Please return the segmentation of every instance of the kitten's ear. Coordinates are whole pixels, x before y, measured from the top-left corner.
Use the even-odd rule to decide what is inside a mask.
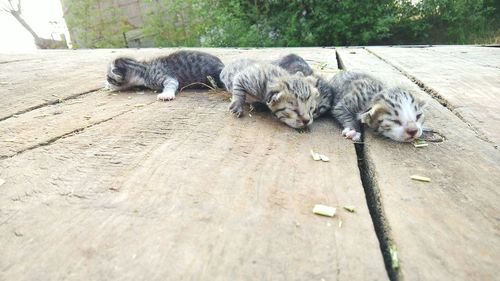
[[[300,71],[298,71],[294,74],[299,77],[304,77],[304,73]]]
[[[386,112],[386,108],[383,105],[379,104],[375,104],[373,107],[366,112],[360,115],[359,118],[361,122],[362,123],[366,124],[371,127],[373,123],[377,121],[379,115],[385,112]]]
[[[111,72],[115,75],[119,77],[123,77],[125,76],[124,69],[122,68],[112,67],[111,70]]]
[[[308,83],[314,87],[317,87],[317,85],[319,78],[312,75],[310,76],[308,76],[305,78]]]
[[[418,98],[417,103],[419,107],[420,108],[422,109],[427,107],[428,105],[427,101],[420,99],[419,100]]]
[[[282,92],[275,91],[271,91],[269,94],[268,100],[266,101],[267,105],[271,106],[275,104],[280,101],[283,95]]]

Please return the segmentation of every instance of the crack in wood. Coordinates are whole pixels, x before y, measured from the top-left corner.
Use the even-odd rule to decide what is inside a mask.
[[[399,268],[394,268],[392,259],[390,246],[396,244],[392,238],[390,225],[385,216],[379,188],[377,182],[372,162],[368,160],[368,156],[366,153],[364,143],[364,137],[365,133],[362,127],[362,140],[358,143],[354,143],[362,185],[363,186],[366,200],[374,228],[375,232],[377,236],[384,261],[385,266],[388,276],[391,281],[396,281],[404,279]],[[347,70],[339,54],[336,50],[336,55],[338,67],[341,70]]]
[[[109,121],[112,120],[117,117],[132,111],[136,109],[135,108],[131,108],[131,109],[120,113],[110,117],[88,125],[83,127],[80,127],[63,134],[57,136],[29,147],[23,149],[15,152],[15,153],[8,155],[0,155],[0,160],[11,158],[23,153],[40,147],[47,146],[61,139],[74,135],[78,134],[84,131],[84,130],[95,126]]]
[[[16,112],[10,115],[2,117],[0,117],[0,122],[20,115],[26,113],[48,106],[64,102],[65,101],[75,99],[81,96],[93,93],[98,91],[102,88],[96,88],[98,89],[93,89],[83,92],[72,95],[66,97],[62,97],[57,99],[47,101],[43,103],[33,106],[27,108]]]

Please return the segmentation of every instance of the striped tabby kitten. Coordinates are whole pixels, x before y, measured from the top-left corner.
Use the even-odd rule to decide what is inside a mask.
[[[342,134],[347,138],[355,141],[359,141],[361,137],[359,120],[377,133],[397,141],[408,142],[420,137],[422,133],[422,125],[424,120],[423,108],[426,103],[418,99],[414,94],[407,90],[400,87],[387,88],[382,82],[367,74],[348,71],[344,71],[331,78],[330,83],[334,90],[333,101],[334,108],[330,112],[341,124],[344,128]]]
[[[177,90],[193,83],[202,83],[209,85],[207,76],[211,76],[220,85],[220,80],[219,75],[224,66],[220,59],[210,54],[197,51],[178,51],[166,56],[159,57],[149,61],[138,61],[131,58],[121,57],[117,58],[110,63],[107,73],[107,87],[113,90],[122,90],[131,88],[137,86],[142,86],[154,90],[163,91],[157,95],[157,99],[166,101],[174,99]],[[196,84],[192,88],[201,88],[200,84]]]
[[[275,64],[285,69],[290,73],[294,73],[301,72],[307,76],[313,76],[315,81],[315,86],[319,92],[319,96],[317,100],[317,104],[314,113],[314,120],[321,116],[328,114],[333,106],[334,97],[335,93],[333,89],[329,83],[320,75],[314,72],[307,62],[301,57],[295,54],[289,54],[273,62]]]
[[[319,94],[316,88],[312,85],[313,81],[303,76],[301,73],[292,75],[283,69],[275,65],[268,63],[264,63],[243,59],[234,62],[225,67],[221,73],[221,78],[226,87],[232,94],[232,102],[229,108],[230,112],[234,113],[239,118],[243,112],[243,106],[246,100],[247,95],[252,99],[265,103],[272,113],[281,121],[293,128],[302,128],[310,125],[313,121],[313,112],[316,106],[316,99]]]

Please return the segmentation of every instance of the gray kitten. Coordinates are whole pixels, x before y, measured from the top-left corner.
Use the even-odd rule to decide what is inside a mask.
[[[219,77],[220,73],[224,66],[220,59],[210,54],[197,51],[178,51],[166,56],[159,57],[149,61],[138,61],[132,58],[120,57],[113,60],[108,67],[107,76],[108,87],[114,90],[123,90],[138,86],[142,86],[154,90],[163,91],[157,95],[157,99],[167,101],[175,98],[175,94],[178,89],[194,83],[201,83],[210,85],[207,76],[211,76],[215,80],[217,84],[222,85]],[[196,88],[204,87],[203,85],[196,84],[191,87]]]
[[[426,103],[417,98],[415,94],[408,90],[400,87],[393,87],[389,88],[377,79],[367,74],[349,71],[342,71],[329,81],[334,90],[333,101],[334,106],[330,113],[342,124],[343,128],[342,134],[347,138],[357,141],[361,138],[359,121],[365,124],[377,133],[397,141],[406,142],[414,140],[422,135],[422,125],[424,121],[424,114],[423,109]]]
[[[239,118],[243,112],[243,106],[246,100],[247,95],[251,98],[266,104],[273,114],[281,121],[294,128],[302,128],[310,125],[313,121],[313,112],[316,106],[316,99],[319,94],[312,84],[314,82],[300,74],[291,75],[285,70],[273,64],[258,62],[246,59],[242,59],[234,62],[225,67],[221,73],[221,78],[226,87],[232,94],[232,102],[229,108],[230,112],[234,113]]]

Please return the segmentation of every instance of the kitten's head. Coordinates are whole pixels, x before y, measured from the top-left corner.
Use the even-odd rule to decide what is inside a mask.
[[[119,57],[115,59],[110,63],[108,67],[106,80],[107,80],[106,84],[106,88],[113,90],[119,90],[127,88],[129,85],[128,77],[130,73],[128,65],[131,62],[136,63],[138,62],[130,58]]]
[[[360,115],[361,122],[366,124],[376,132],[394,140],[402,142],[409,142],[416,139],[422,135],[422,125],[425,118],[423,110],[426,104],[409,91],[399,87],[385,90],[379,95],[375,97],[371,108],[366,112]]]
[[[313,86],[315,81],[298,73],[299,74],[292,75],[269,85],[269,98],[266,103],[274,115],[281,121],[293,128],[303,128],[309,125],[313,122],[313,114],[316,107],[316,101],[319,94],[318,90]]]

